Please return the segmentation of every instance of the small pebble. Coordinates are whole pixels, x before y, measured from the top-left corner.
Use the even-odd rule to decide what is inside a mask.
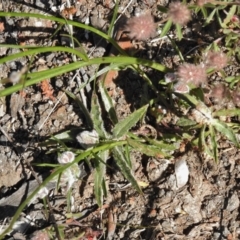
[[[59,120],[55,120],[54,122],[54,126],[57,127],[61,126],[60,125],[60,124]]]
[[[61,79],[57,79],[55,83],[56,87],[57,87],[61,88],[63,85],[63,81]]]

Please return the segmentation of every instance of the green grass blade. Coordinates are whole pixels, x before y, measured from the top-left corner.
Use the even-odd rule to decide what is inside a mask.
[[[92,120],[89,112],[84,105],[80,100],[78,97],[77,97],[72,93],[66,90],[65,89],[66,94],[72,98],[74,100],[75,100],[79,107],[83,113],[86,120],[87,126],[88,128],[92,129],[93,127],[93,122]]]
[[[240,116],[240,109],[236,108],[237,109],[225,109],[219,110],[213,113],[213,116],[226,116],[231,117],[236,116]]]
[[[182,26],[180,24],[176,24],[176,31],[179,42],[183,37],[182,32]]]
[[[131,148],[127,143],[124,147],[126,160],[129,167],[132,169],[132,164],[130,156],[130,148]]]
[[[153,62],[149,60],[131,57],[126,57],[120,56],[118,57],[104,57],[96,58],[92,59],[87,62],[83,61],[80,61],[69,64],[51,69],[35,73],[29,73],[28,76],[30,79],[27,80],[25,84],[26,87],[29,86],[36,84],[45,79],[49,79],[57,76],[77,69],[83,67],[96,64],[105,64],[110,63],[126,65],[126,66],[134,64],[139,64],[164,72],[168,72],[169,70],[168,68],[160,64]],[[22,89],[22,84],[17,84],[15,85],[7,88],[0,91],[0,97],[5,96]],[[12,60],[16,58],[10,58],[11,56],[1,59],[0,58],[0,63],[6,62],[5,61],[5,59]]]
[[[105,185],[106,166],[106,162],[109,157],[109,151],[105,151],[98,153],[95,157],[95,166],[96,166],[94,174],[94,192],[97,203],[99,206],[100,207],[102,206],[103,202],[103,197],[105,192],[104,187],[105,189],[104,183]]]
[[[227,25],[231,20],[235,13],[237,9],[237,5],[233,5],[227,13],[227,15],[222,24],[223,29],[224,28],[227,28]]]
[[[109,95],[105,87],[104,86],[104,81],[101,81],[99,84],[99,89],[104,107],[109,116],[111,121],[112,121],[113,124],[116,124],[118,121],[117,115],[115,110],[114,107],[112,99]]]
[[[30,47],[14,45],[2,44],[0,44],[0,47],[5,47],[23,49],[28,49],[28,51],[26,51],[14,54],[0,59],[0,64],[5,63],[8,61],[11,61],[16,59],[19,58],[27,56],[36,55],[40,53],[53,52],[67,52],[75,55],[82,59],[85,59],[85,55],[80,52],[76,50],[69,47],[62,47],[58,46],[50,47]]]
[[[83,88],[88,84],[100,76],[106,73],[111,70],[115,69],[116,70],[120,70],[122,65],[122,63],[118,63],[116,64],[111,64],[103,68],[90,77],[87,82],[82,83],[79,87],[79,89],[82,89]]]
[[[235,134],[231,128],[225,123],[220,121],[221,120],[216,119],[215,118],[212,122],[213,127],[219,132],[226,137],[235,144],[235,146],[239,147],[239,143]]]
[[[146,137],[144,137],[147,141],[150,144],[164,151],[164,152],[166,151],[170,152],[175,150],[179,148],[179,142],[172,143],[171,141],[171,143],[167,143],[161,140],[157,140]],[[164,137],[163,138],[164,140]]]
[[[196,122],[192,120],[187,118],[188,117],[182,117],[178,119],[176,123],[177,126],[184,127],[190,127],[196,125]]]
[[[208,16],[208,12],[206,7],[203,6],[200,8],[202,13],[204,17],[205,20]]]
[[[98,98],[97,94],[95,92],[92,94],[91,105],[91,110],[90,114],[92,119],[94,128],[98,134],[100,138],[104,139],[108,138],[108,134],[105,129],[104,124],[104,122],[102,118],[102,113],[100,104]]]
[[[114,138],[115,137],[121,137],[127,133],[133,126],[135,126],[138,121],[143,117],[146,112],[148,108],[148,105],[146,105],[141,108],[135,111],[123,120],[117,123],[114,128],[113,131]]]
[[[172,25],[172,21],[170,20],[168,20],[164,26],[161,32],[160,37],[160,38],[166,36],[170,29]]]
[[[212,21],[217,9],[216,8],[214,9],[213,10],[208,16],[205,22],[204,27]]]
[[[213,155],[206,142],[206,125],[204,125],[201,129],[200,134],[199,145],[202,150],[207,154],[212,157],[213,157]]]
[[[213,155],[215,161],[217,164],[219,160],[218,159],[218,151],[217,146],[216,135],[214,129],[212,125],[209,126],[209,127],[211,139],[211,143],[212,147]]]
[[[61,36],[69,37],[71,39],[79,46],[77,47],[73,48],[77,51],[81,50],[80,51],[84,57],[83,59],[84,61],[88,61],[89,59],[89,58],[82,45],[77,39],[77,38],[74,37],[68,34],[61,34]]]
[[[172,45],[173,46],[175,50],[178,54],[182,62],[184,62],[184,58],[178,46],[174,40],[168,35],[168,39],[171,41]],[[176,26],[177,28],[178,29],[177,25],[178,26],[181,28],[181,26],[177,24]],[[181,29],[179,30],[181,31]]]
[[[76,21],[67,20],[62,18],[55,17],[47,15],[38,14],[34,13],[26,13],[8,12],[0,12],[0,17],[24,17],[28,18],[31,17],[35,18],[46,19],[63,24],[67,24],[70,25],[90,31],[100,36],[105,39],[113,45],[119,52],[120,53],[124,55],[127,55],[125,51],[118,45],[114,39],[108,36],[108,35],[97,29],[88,25],[80,23]]]
[[[120,169],[121,172],[124,176],[132,185],[139,193],[142,193],[141,189],[138,184],[132,172],[132,170],[130,166],[128,165],[126,157],[124,154],[124,150],[123,147],[119,146],[112,149],[113,156],[116,163]]]
[[[165,157],[170,155],[168,154],[163,152],[157,147],[152,145],[148,145],[132,139],[130,138],[128,138],[127,141],[130,146],[134,149],[135,149],[144,154],[148,156],[157,157],[155,158],[161,157]]]
[[[116,2],[115,0],[115,5],[112,20],[111,18],[111,22],[108,30],[108,36],[110,37],[114,37],[112,36],[113,32],[115,23],[115,19],[116,21],[119,5],[119,0],[117,0]]]

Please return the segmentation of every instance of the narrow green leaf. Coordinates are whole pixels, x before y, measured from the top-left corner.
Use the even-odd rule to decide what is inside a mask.
[[[109,37],[108,35],[97,29],[86,24],[81,23],[77,21],[66,20],[66,19],[54,17],[49,15],[38,14],[34,13],[29,13],[20,12],[22,13],[12,12],[0,12],[0,16],[7,17],[21,17],[21,18],[25,17],[29,18],[30,17],[43,19],[47,19],[52,21],[64,24],[70,25],[87,30],[92,32],[100,36],[105,39],[113,45],[122,55],[126,55],[125,51],[118,45],[114,39]]]
[[[88,80],[87,82],[82,83],[79,87],[79,89],[82,89],[83,88],[88,84],[97,78],[105,73],[106,73],[111,70],[115,69],[116,70],[120,70],[123,65],[122,63],[117,63],[115,64],[111,64],[107,66],[96,72],[96,74],[92,75]]]
[[[178,46],[174,40],[175,39],[172,39],[168,34],[168,39],[171,41],[172,45],[173,46],[175,50],[178,54],[182,62],[184,62],[184,58]],[[177,23],[176,28],[178,26],[180,28],[182,27],[178,24]]]
[[[121,137],[125,134],[134,126],[135,126],[138,121],[143,117],[147,110],[148,106],[149,105],[146,105],[141,108],[137,110],[131,114],[123,120],[115,125],[114,130],[113,128],[113,133],[114,137]]]
[[[160,37],[160,38],[166,36],[170,29],[172,25],[172,21],[170,20],[168,20],[164,26],[161,32]]]
[[[230,22],[236,11],[237,7],[237,5],[233,5],[227,13],[227,15],[222,24],[222,27],[226,28],[228,23]]]
[[[67,212],[70,213],[71,211],[71,199],[72,193],[71,188],[70,188],[67,193],[66,199],[67,201]]]
[[[214,9],[213,10],[209,15],[205,22],[204,26],[205,26],[210,23],[213,19],[213,17],[217,9],[216,8]]]
[[[234,109],[225,109],[217,111],[213,113],[213,116],[229,116],[227,117],[239,116],[240,114],[240,109],[238,108]]]
[[[101,151],[103,152],[99,152],[95,157],[95,167],[96,165],[94,176],[94,193],[96,198],[97,204],[101,207],[103,203],[103,197],[105,194],[105,180],[104,178],[106,174],[106,162],[109,157],[109,151]]]
[[[99,89],[104,106],[105,109],[109,116],[111,121],[112,121],[113,124],[116,124],[118,121],[117,115],[115,110],[114,107],[112,98],[110,97],[105,87],[104,86],[104,81],[101,81],[99,84]]]
[[[167,143],[162,140],[158,140],[152,139],[145,137],[144,137],[149,143],[149,144],[153,145],[159,149],[164,152],[168,151],[169,152],[173,151],[179,148],[179,141],[175,140],[174,144],[173,142],[171,142]],[[163,139],[165,139],[164,137],[163,135]]]
[[[126,143],[124,150],[125,148],[125,154],[127,163],[132,170],[132,164],[130,156],[130,146],[127,144]]]
[[[76,51],[80,51],[83,55],[84,56],[83,60],[86,61],[90,60],[89,59],[89,58],[86,52],[85,51],[84,47],[82,45],[77,39],[77,38],[74,37],[67,34],[61,34],[61,36],[65,36],[64,35],[68,37],[73,39],[75,43],[79,46],[75,48]]]
[[[204,93],[202,88],[195,88],[191,90],[190,93],[192,95],[193,95],[199,100],[203,102],[204,102],[205,97],[205,93]]]
[[[203,7],[200,8],[203,15],[205,19],[208,17],[208,13],[207,8],[203,6]]]
[[[206,134],[207,136],[205,129],[206,131],[206,125],[202,125],[204,126],[201,128],[199,141],[199,145],[200,149],[201,149],[207,154],[212,157],[213,157],[213,155],[211,151],[206,143],[206,142],[205,138],[207,137]]]
[[[126,158],[124,154],[124,150],[123,147],[119,146],[118,147],[114,147],[112,150],[113,156],[116,163],[120,169],[121,172],[124,176],[132,185],[139,193],[142,193],[141,189],[138,184],[134,176],[130,167],[127,163],[127,162]]]
[[[209,128],[210,129],[211,143],[213,152],[213,156],[216,163],[218,163],[219,159],[218,161],[218,153],[217,144],[216,137],[214,129],[212,125],[210,125]]]
[[[239,147],[239,143],[236,137],[236,136],[231,128],[225,123],[220,121],[221,120],[215,119],[212,122],[212,124],[217,131],[218,131],[226,137],[231,141],[238,147]]]
[[[222,28],[224,28],[223,21],[222,23],[221,13],[218,11],[221,9],[217,8],[216,9],[216,18],[219,24]]]
[[[76,141],[76,135],[79,133],[80,129],[78,128],[73,128],[75,129],[68,130],[58,134],[54,135],[48,139],[43,142],[39,143],[40,146],[50,146],[50,145],[62,142],[67,142]]]
[[[235,76],[230,76],[226,78],[225,79],[226,82],[230,83],[236,79],[239,80],[240,79],[240,75],[237,79]]]
[[[78,69],[78,68],[92,65],[96,64],[115,63],[121,64],[123,65],[140,64],[155,69],[159,71],[166,72],[170,70],[166,67],[158,63],[149,60],[131,57],[113,56],[115,57],[103,57],[91,59],[90,60],[86,62],[84,61],[80,61],[72,63],[62,66],[43,71],[39,72],[29,73],[28,76],[29,79],[26,81],[25,86],[30,86],[40,82],[41,81],[45,79],[47,79]],[[22,84],[19,83],[5,89],[1,90],[0,91],[0,97],[5,96],[22,89]],[[31,50],[21,53],[21,55],[17,54],[12,55],[0,59],[0,64],[5,62],[8,61],[16,59],[16,58],[28,55]],[[44,49],[40,48],[39,48],[40,53],[41,52],[49,52]],[[50,51],[51,53],[51,49],[47,49]],[[0,14],[1,16],[1,11]]]
[[[95,93],[92,94],[91,105],[91,110],[90,114],[92,119],[94,128],[97,132],[100,138],[104,139],[107,138],[108,135],[105,129],[104,124],[102,117],[102,113],[100,104],[98,98],[97,94]]]
[[[115,22],[117,16],[119,5],[119,0],[117,0],[116,2],[115,0],[115,5],[113,14],[110,25],[108,31],[108,35],[109,37],[113,37],[112,35],[113,33]]]
[[[182,26],[180,24],[176,24],[176,31],[179,42],[183,37],[182,32]]]
[[[196,122],[185,117],[180,117],[182,118],[179,118],[176,124],[177,126],[186,127],[196,125]]]
[[[182,95],[182,98],[186,98],[192,105],[196,106],[197,105],[199,101],[196,97],[189,94],[186,94]]]
[[[14,59],[26,56],[36,55],[41,53],[50,52],[65,52],[73,54],[77,56],[82,59],[85,59],[85,55],[75,49],[73,49],[69,47],[54,46],[50,47],[23,46],[10,44],[0,44],[0,47],[6,47],[18,49],[28,49],[28,51],[25,51],[10,55],[0,59],[0,64],[9,61],[14,60]]]
[[[92,120],[89,112],[84,105],[81,100],[72,93],[66,90],[65,89],[66,94],[71,97],[71,98],[75,100],[79,107],[82,111],[86,120],[87,126],[88,128],[93,129],[93,122]]]
[[[160,157],[166,157],[168,154],[161,152],[160,148],[154,146],[141,143],[138,141],[134,140],[130,138],[128,138],[127,141],[130,146],[142,153],[148,156],[152,156],[157,158]]]

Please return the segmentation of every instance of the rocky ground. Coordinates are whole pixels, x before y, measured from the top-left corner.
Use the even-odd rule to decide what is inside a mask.
[[[14,231],[3,239],[47,239],[42,229],[52,233],[52,239],[58,239],[53,230],[55,224],[61,225],[65,235],[64,239],[169,239],[197,239],[201,240],[240,239],[239,192],[240,166],[239,150],[227,140],[219,137],[219,165],[200,151],[188,147],[177,150],[170,159],[150,157],[141,154],[137,151],[132,151],[130,156],[133,163],[135,176],[149,185],[143,188],[143,196],[130,187],[119,171],[114,170],[115,164],[111,158],[108,164],[112,166],[107,172],[107,180],[109,194],[102,209],[98,209],[93,192],[93,176],[90,169],[85,164],[81,164],[82,176],[73,186],[72,197],[73,205],[71,210],[77,217],[67,217],[67,200],[64,194],[50,194],[49,201],[54,219],[49,219],[44,209],[42,200],[37,200],[26,208],[19,219]],[[54,148],[39,145],[54,134],[73,129],[79,132],[87,127],[84,115],[76,102],[66,94],[65,90],[72,92],[75,96],[80,97],[76,72],[70,72],[51,79],[46,91],[43,85],[36,85],[0,99],[0,231],[8,225],[21,202],[38,184],[36,177],[41,180],[49,172],[45,168],[33,166],[37,163],[57,163],[57,155]],[[49,46],[56,45],[70,46],[69,38],[62,34],[69,32],[65,27],[52,38],[50,38],[59,25],[47,20],[28,18],[7,17],[0,19],[0,43]],[[148,94],[152,94],[140,76],[131,70],[123,70],[119,75],[110,93],[115,102],[116,111],[119,119],[123,119],[138,107],[147,88]],[[70,5],[74,7],[74,20],[91,25],[106,32],[114,9],[114,1],[72,0]],[[0,79],[13,77],[16,73],[24,70],[27,65],[31,64],[30,71],[35,72],[73,62],[70,54],[58,53],[45,53],[33,58],[25,57],[0,65]],[[156,61],[170,68],[179,65],[180,59],[167,38],[161,39],[157,34],[154,38],[138,47],[136,56]],[[59,15],[61,6],[64,11],[64,1],[50,0],[23,0],[0,1],[0,11],[13,12],[26,12]],[[182,53],[186,54],[199,48],[199,37],[204,42],[209,42],[218,37],[216,22],[199,32],[202,23],[196,18],[184,31],[185,38],[179,43]],[[120,0],[119,13],[123,13],[128,18],[144,11],[150,11],[157,22],[163,20],[163,14],[158,10],[157,5],[167,6],[168,1],[135,0],[131,1]],[[90,58],[106,55],[109,47],[103,40],[87,31],[74,29],[74,35],[82,44]],[[152,117],[148,116],[148,123],[135,131],[153,131],[161,135],[164,131],[173,133],[178,129],[173,126],[174,120],[170,114],[165,116],[165,126],[152,121]],[[176,161],[188,164],[179,171],[189,170],[188,182],[179,187]],[[81,68],[79,75],[82,81],[87,81],[96,72],[97,66]],[[147,70],[152,81],[156,83],[164,77],[163,73]],[[0,56],[12,55],[22,50],[0,47]],[[236,61],[226,69],[232,75],[237,74],[240,66]],[[87,88],[85,92],[88,104],[91,97],[91,91]],[[81,148],[76,140],[70,146],[76,148]],[[210,81],[221,81],[221,77],[215,76]],[[2,84],[0,90],[7,86]]]

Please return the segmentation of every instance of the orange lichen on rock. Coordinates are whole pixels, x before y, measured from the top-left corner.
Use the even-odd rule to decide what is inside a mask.
[[[53,97],[54,90],[53,90],[51,85],[50,84],[48,80],[44,80],[40,83],[40,87],[42,91],[42,94],[46,97],[52,100],[55,100],[54,95]]]

